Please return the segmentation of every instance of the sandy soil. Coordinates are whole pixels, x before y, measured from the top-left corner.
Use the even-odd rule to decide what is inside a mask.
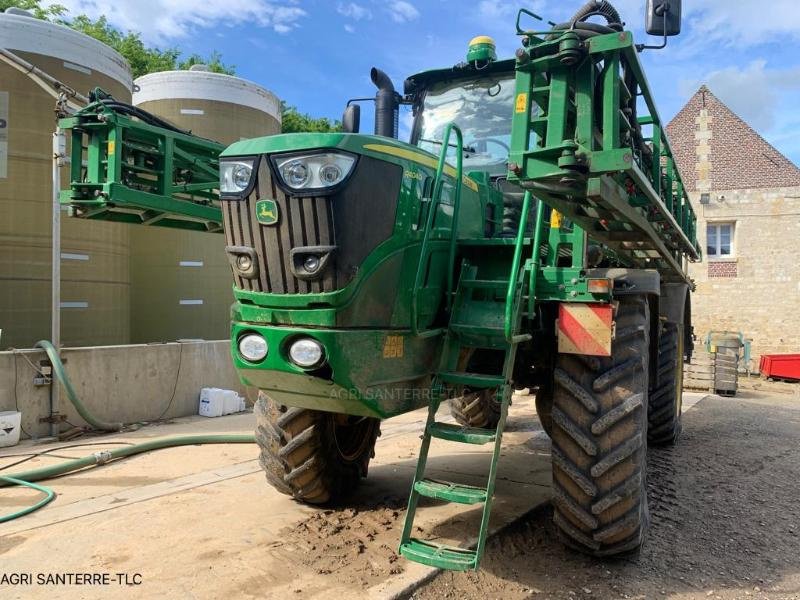
[[[708,397],[684,414],[684,433],[676,447],[651,451],[648,471],[651,520],[650,537],[639,555],[622,560],[598,561],[574,553],[561,546],[551,523],[552,512],[549,506],[542,506],[489,542],[480,573],[443,573],[412,596],[416,600],[447,598],[501,598],[628,599],[664,598],[683,599],[800,599],[800,400],[795,393],[765,385],[743,391],[735,398]]]

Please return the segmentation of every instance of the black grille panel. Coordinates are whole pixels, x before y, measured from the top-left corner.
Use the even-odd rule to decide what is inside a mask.
[[[336,290],[336,271],[333,264],[328,268],[320,279],[312,281],[297,280],[291,272],[290,252],[292,248],[303,246],[335,245],[332,210],[329,197],[301,197],[289,196],[275,184],[267,160],[262,158],[258,171],[256,186],[252,194],[244,200],[222,201],[226,240],[228,246],[246,246],[255,249],[259,263],[259,275],[257,279],[244,278],[234,272],[235,285],[240,289],[260,292],[283,293],[311,293]],[[255,206],[257,199],[274,198],[278,206],[278,223],[270,226],[259,224],[255,217]]]
[[[391,236],[395,220],[396,202],[402,176],[402,167],[362,156],[349,181],[333,195],[318,197],[292,196],[283,191],[276,183],[267,157],[260,157],[256,186],[250,196],[242,200],[223,200],[221,204],[227,245],[253,248],[258,258],[259,272],[256,278],[246,278],[234,272],[235,285],[240,289],[259,292],[296,294],[333,291],[344,286],[352,279],[364,258],[381,242]],[[291,249],[306,246],[337,246],[319,280],[306,281],[296,278],[291,271]],[[274,225],[261,225],[254,216],[257,199],[274,199],[278,207],[278,222]]]

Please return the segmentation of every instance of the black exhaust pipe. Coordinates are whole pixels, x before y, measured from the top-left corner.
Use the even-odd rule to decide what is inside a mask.
[[[391,80],[387,74],[381,70],[373,67],[371,70],[371,79],[378,89],[375,100],[375,125],[374,134],[397,139],[398,134],[399,118],[399,96],[396,91]]]

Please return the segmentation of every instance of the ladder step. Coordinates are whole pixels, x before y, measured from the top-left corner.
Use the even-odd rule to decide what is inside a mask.
[[[421,495],[432,498],[442,500],[463,504],[475,504],[485,502],[487,496],[487,492],[486,488],[429,479],[424,479],[414,484],[414,489]]]
[[[436,544],[411,537],[409,540],[401,544],[399,551],[401,555],[412,561],[438,568],[463,571],[476,569],[478,562],[477,553],[473,550],[459,548]]]
[[[494,442],[496,438],[496,431],[487,429],[472,427],[467,427],[454,424],[438,422],[434,422],[428,429],[428,434],[432,437],[445,440],[480,445]]]
[[[442,372],[437,375],[442,381],[450,383],[466,385],[475,388],[489,388],[503,386],[506,382],[504,376],[487,375],[483,374],[460,372]]]

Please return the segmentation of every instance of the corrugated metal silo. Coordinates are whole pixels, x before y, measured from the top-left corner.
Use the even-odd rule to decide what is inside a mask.
[[[223,339],[229,335],[229,308],[232,302],[230,267],[224,251],[224,237],[219,234],[188,232],[152,227],[138,227],[131,232],[131,251],[132,303],[131,334],[133,343],[186,338]],[[271,135],[281,132],[280,101],[274,94],[251,82],[236,77],[195,69],[187,71],[160,72],[140,77],[135,81],[134,104],[195,134],[228,144],[241,139]]]
[[[51,196],[52,134],[56,126],[54,97],[23,73],[4,62],[0,62],[0,327],[3,331],[0,347],[27,347],[50,334],[51,266]],[[128,343],[129,339],[129,227],[118,224],[82,220],[62,218],[62,344],[72,346]],[[99,41],[65,27],[18,14],[0,13],[0,45],[83,94],[98,85],[122,101],[130,102],[132,82],[129,68],[123,57]]]

